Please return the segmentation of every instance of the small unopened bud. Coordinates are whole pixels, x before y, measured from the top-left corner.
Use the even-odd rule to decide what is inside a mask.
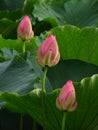
[[[42,66],[42,67],[49,66],[50,67],[55,65],[59,62],[60,58],[60,54],[57,42],[55,36],[51,35],[49,35],[46,39],[41,45],[38,50],[37,57],[38,64]]]
[[[65,84],[61,90],[60,94],[59,95],[56,100],[56,104],[57,108],[63,111],[74,111],[75,110],[77,106],[76,97],[75,90],[71,80],[68,80],[66,84]]]
[[[34,35],[34,33],[32,29],[32,26],[29,16],[24,16],[24,17],[20,23],[17,29],[17,38],[23,40],[30,40]]]

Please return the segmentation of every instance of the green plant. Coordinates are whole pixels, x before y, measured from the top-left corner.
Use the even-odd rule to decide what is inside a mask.
[[[67,113],[65,124],[67,130],[97,130],[98,128],[98,88],[98,31],[97,27],[98,19],[97,15],[98,9],[98,0],[90,1],[92,0],[57,0],[28,0],[22,1],[15,0],[14,2],[2,1],[2,9],[0,12],[0,70],[0,122],[0,129],[3,130],[5,129],[1,119],[3,119],[2,110],[4,114],[4,120],[8,120],[6,111],[9,110],[13,116],[11,122],[9,121],[11,125],[8,129],[20,129],[24,129],[25,115],[30,116],[30,123],[32,126],[26,129],[32,129],[31,127],[36,130],[43,127],[43,115],[45,112],[45,126],[47,130],[61,130],[61,121],[64,113],[57,109],[56,104],[56,99],[60,92],[62,86],[68,79],[72,80],[75,87],[77,104],[77,108],[75,111]],[[56,66],[52,67],[48,67],[47,76],[45,72],[45,86],[44,86],[46,90],[43,95],[44,99],[44,112],[42,105],[42,96],[41,92],[42,82],[42,78],[44,74],[43,68],[38,65],[36,57],[38,49],[41,44],[46,38],[50,34],[55,35],[58,45],[60,53],[60,61]],[[24,15],[29,15],[31,21],[35,36],[30,40],[25,42],[25,53],[23,50],[24,41],[18,40],[17,37],[17,28]],[[16,122],[19,121],[18,125],[13,124],[18,127],[15,128],[12,123],[14,118]],[[17,3],[15,9],[14,7],[15,2]],[[17,118],[15,117],[15,113],[17,114]]]

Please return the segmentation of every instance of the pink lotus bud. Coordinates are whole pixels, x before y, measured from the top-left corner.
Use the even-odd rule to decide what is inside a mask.
[[[41,45],[38,50],[37,56],[38,60],[37,58],[38,62],[38,64],[42,66],[42,67],[46,67],[44,66],[46,65],[50,67],[55,65],[59,62],[60,58],[60,54],[57,42],[55,36],[51,35],[49,35],[46,39]]]
[[[77,105],[75,91],[74,87],[71,80],[67,81],[67,82],[63,87],[61,90],[60,94],[59,95],[56,100],[56,104],[58,108],[59,109],[65,111],[74,111],[76,109]]]
[[[32,29],[32,25],[29,17],[28,16],[24,16],[24,17],[20,23],[17,29],[17,38],[23,40],[30,40],[34,35],[34,33]]]

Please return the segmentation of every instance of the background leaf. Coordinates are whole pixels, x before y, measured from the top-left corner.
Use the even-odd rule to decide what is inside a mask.
[[[18,1],[20,0],[2,0],[0,6],[0,10],[14,10],[18,8],[22,8],[23,6],[23,4],[24,0]]]
[[[75,26],[68,25],[64,25],[66,26],[63,26],[55,28],[54,28],[50,31],[55,35],[58,42],[61,56],[61,59],[76,59],[87,62],[88,63],[89,63],[93,64],[98,65],[98,59],[97,61],[98,53],[98,32],[97,28],[87,27],[81,29]]]
[[[76,0],[72,0],[64,4],[64,8],[66,13],[65,14],[65,18],[67,23],[70,24],[75,25],[79,27],[92,26],[96,26],[96,23],[98,23],[98,12],[97,14],[98,10],[98,0],[93,0],[95,1],[89,0],[84,1],[86,0],[80,0],[80,1],[78,0],[74,1]]]
[[[7,19],[3,19],[1,20],[0,21],[0,34],[2,34],[3,38],[5,38],[16,39],[17,37],[17,27],[19,23],[20,22],[15,22]]]
[[[34,7],[35,3],[39,3],[39,0],[26,0],[24,1],[24,5],[23,9],[24,13],[31,15],[32,15],[32,11]]]
[[[18,19],[20,19],[23,14],[23,11],[20,9],[16,9],[18,10],[12,11],[6,10],[0,11],[0,20],[4,19],[4,18],[9,20],[16,21]]]
[[[98,13],[98,0],[93,0],[95,1],[89,0],[85,0],[87,1],[81,0],[71,0],[67,1],[63,0],[56,2],[55,0],[50,1],[49,0],[47,5],[47,1],[44,0],[44,2],[40,2],[40,4],[35,4],[34,9],[34,16],[38,18],[39,20],[43,20],[49,17],[50,17],[55,20],[58,24],[58,25],[62,25],[62,24],[64,25],[65,23],[74,25],[79,27],[90,26],[97,26],[98,20],[98,16],[97,11]]]
[[[11,60],[7,61],[4,62],[0,64],[0,90],[1,91],[7,90],[11,92],[18,92],[22,94],[27,92],[31,89],[33,89],[34,79],[35,77],[34,70],[31,70],[29,66],[25,60],[18,56],[13,56],[13,58]]]

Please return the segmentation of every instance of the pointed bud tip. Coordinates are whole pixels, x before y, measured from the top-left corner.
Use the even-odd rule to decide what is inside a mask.
[[[55,39],[55,36],[51,34],[46,38],[48,38],[52,41],[56,40]]]

